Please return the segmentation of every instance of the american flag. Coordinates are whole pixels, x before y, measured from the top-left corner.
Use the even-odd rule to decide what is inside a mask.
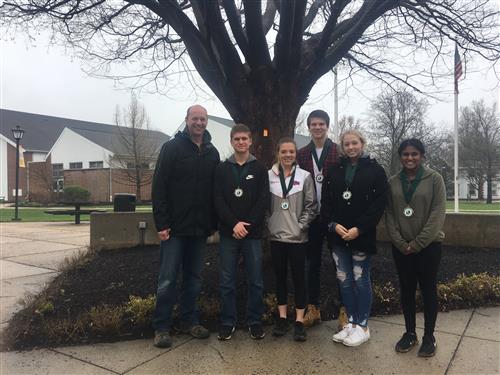
[[[458,86],[458,81],[460,77],[461,77],[463,73],[462,64],[458,50],[457,45],[455,45],[455,49],[454,64],[455,68],[454,71],[454,75],[455,81],[454,79],[455,87],[455,93],[457,94],[459,93]]]

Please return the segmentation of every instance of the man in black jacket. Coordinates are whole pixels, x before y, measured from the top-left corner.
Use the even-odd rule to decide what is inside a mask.
[[[176,284],[177,276],[181,263],[183,268],[182,293],[180,304],[180,321],[179,330],[198,338],[207,338],[210,332],[199,324],[198,310],[196,301],[201,289],[201,273],[207,236],[215,230],[216,222],[213,206],[213,179],[215,168],[220,162],[219,153],[211,142],[211,137],[206,129],[208,118],[206,109],[198,105],[189,107],[185,120],[186,124],[184,131],[177,133],[174,138],[163,145],[156,166],[152,187],[153,211],[156,226],[161,243],[160,248],[160,268],[158,282],[156,306],[153,321],[155,332],[154,345],[158,347],[170,347],[172,343],[169,333],[172,321],[172,312],[176,299]]]
[[[264,218],[269,199],[269,186],[267,169],[249,151],[252,141],[250,128],[242,124],[236,124],[232,129],[230,134],[231,144],[234,150],[234,154],[216,168],[215,176],[214,195],[215,207],[219,219],[220,247],[220,263],[221,323],[218,340],[229,340],[234,332],[236,324],[236,276],[240,250],[243,255],[247,278],[248,289],[246,317],[251,339],[262,339],[265,335],[262,328],[261,319],[263,311],[263,293],[262,252],[261,241],[263,232]]]

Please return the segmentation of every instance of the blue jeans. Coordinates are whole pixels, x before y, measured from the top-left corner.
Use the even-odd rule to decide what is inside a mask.
[[[347,311],[348,317],[350,323],[366,327],[370,313],[372,301],[372,292],[370,275],[371,261],[371,254],[357,251],[352,251],[344,247],[335,245],[333,248],[332,255],[337,268],[337,278],[339,282],[343,302]]]
[[[199,324],[199,313],[197,305],[197,301],[201,288],[201,274],[203,262],[203,251],[206,245],[206,236],[184,236],[180,237],[172,237],[166,241],[162,241],[160,245],[160,268],[158,282],[156,301],[156,306],[153,318],[153,326],[156,331],[168,331],[172,323],[172,311],[177,299],[177,289],[176,291],[177,277],[181,264],[182,266],[182,291],[180,303],[180,315],[181,321],[190,324]]]
[[[247,298],[246,317],[248,325],[259,324],[263,313],[263,284],[262,261],[262,251],[261,240],[248,238],[240,240],[225,236],[221,236],[219,252],[220,254],[220,285],[221,307],[221,325],[236,326],[237,315],[236,306],[236,277],[238,270],[238,264],[240,249],[243,256],[247,279],[248,290]]]

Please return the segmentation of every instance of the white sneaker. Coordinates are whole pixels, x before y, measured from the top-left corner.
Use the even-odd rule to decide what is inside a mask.
[[[332,339],[334,342],[343,343],[343,342],[349,335],[352,329],[352,325],[353,324],[349,323],[348,324],[344,326],[342,330],[337,333],[333,335]]]
[[[347,346],[353,347],[358,346],[367,341],[370,339],[370,332],[368,327],[366,331],[360,326],[358,324],[357,326],[351,329],[349,335],[343,340],[343,344]]]

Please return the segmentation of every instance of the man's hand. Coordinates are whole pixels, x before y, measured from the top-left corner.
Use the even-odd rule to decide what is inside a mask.
[[[342,236],[342,239],[346,241],[351,241],[359,237],[359,229],[356,227],[352,227],[354,228],[350,228],[344,236]]]
[[[158,236],[161,241],[167,241],[170,237],[170,228],[169,228],[158,232]]]
[[[250,223],[239,221],[233,228],[233,237],[237,239],[242,239],[248,235],[248,230],[244,227],[251,225]]]

